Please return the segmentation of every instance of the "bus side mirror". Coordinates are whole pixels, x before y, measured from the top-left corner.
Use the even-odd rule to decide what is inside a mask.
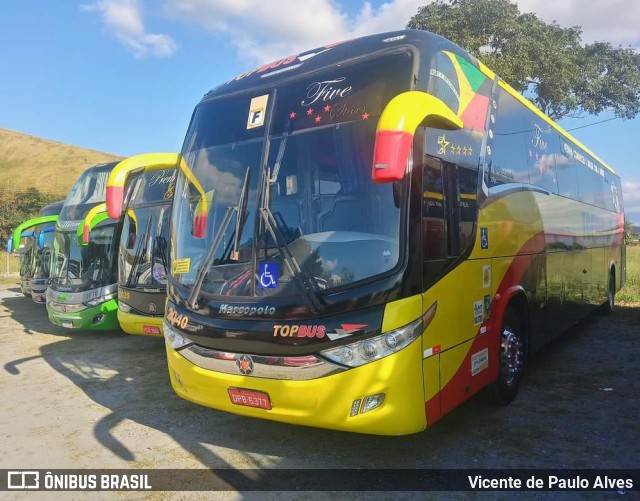
[[[389,102],[383,111],[378,123],[374,148],[372,179],[375,183],[385,183],[403,180],[405,174],[415,131],[419,125],[450,130],[457,130],[463,128],[463,122],[445,103],[436,97],[420,91],[409,91],[398,95]]]

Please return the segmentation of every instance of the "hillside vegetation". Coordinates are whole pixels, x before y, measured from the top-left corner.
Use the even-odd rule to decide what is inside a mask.
[[[5,129],[0,128],[0,190],[24,190],[30,187],[34,187],[41,192],[64,196],[81,173],[89,167],[96,164],[123,158],[115,155],[73,146],[44,139]]]

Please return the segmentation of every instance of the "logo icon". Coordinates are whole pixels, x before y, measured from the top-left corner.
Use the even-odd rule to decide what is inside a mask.
[[[22,490],[31,489],[39,489],[39,471],[10,471],[7,472],[7,488],[10,489]]]
[[[279,264],[271,262],[265,262],[259,263],[258,274],[258,287],[263,289],[268,288],[277,288],[278,284],[279,276]]]
[[[240,373],[244,375],[249,375],[253,373],[254,369],[254,365],[253,361],[251,357],[247,355],[242,355],[236,359],[236,365]]]
[[[148,306],[149,308],[149,312],[154,313],[157,311],[157,307],[155,303],[151,302]]]

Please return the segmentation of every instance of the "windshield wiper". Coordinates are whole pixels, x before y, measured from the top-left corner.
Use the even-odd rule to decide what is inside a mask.
[[[138,266],[142,260],[142,256],[147,252],[147,247],[146,242],[149,234],[152,221],[152,216],[150,213],[144,233],[139,238],[137,247],[133,262],[126,282],[126,287],[131,287],[133,280],[134,274],[136,271]]]
[[[290,275],[303,294],[302,296],[306,304],[312,311],[317,313],[323,309],[324,305],[316,293],[307,274],[303,271],[289,247],[280,223],[274,216],[269,206],[269,184],[271,180],[271,173],[269,168],[265,179],[265,183],[262,200],[262,205],[259,209],[260,216],[265,226],[265,228],[270,234],[277,248]]]
[[[238,202],[237,206],[229,206],[221,224],[214,238],[214,240],[205,257],[199,270],[189,297],[187,303],[192,309],[196,309],[196,302],[200,292],[204,279],[208,273],[222,239],[227,228],[230,223],[233,212],[236,212],[236,225],[234,239],[234,246],[231,259],[237,260],[238,253],[237,242],[239,237],[240,231],[245,219],[247,193],[250,177],[250,167],[248,166],[246,170],[245,177]]]

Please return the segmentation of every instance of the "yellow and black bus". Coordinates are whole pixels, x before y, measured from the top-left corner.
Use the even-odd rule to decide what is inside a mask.
[[[423,429],[484,388],[502,405],[515,398],[528,354],[596,308],[609,313],[625,277],[621,181],[613,170],[465,51],[439,36],[424,31],[399,31],[326,46],[269,64],[226,82],[204,96],[195,109],[183,147],[171,217],[171,269],[164,329],[172,387],[181,397],[203,405],[243,415],[304,425],[385,435],[409,434]]]
[[[168,224],[179,154],[174,153],[153,153],[134,156],[122,161],[111,171],[107,185],[106,210],[112,219],[121,220],[122,230],[119,240],[118,265],[118,320],[122,329],[127,333],[162,337],[162,327],[166,297],[166,278],[168,267]]]

